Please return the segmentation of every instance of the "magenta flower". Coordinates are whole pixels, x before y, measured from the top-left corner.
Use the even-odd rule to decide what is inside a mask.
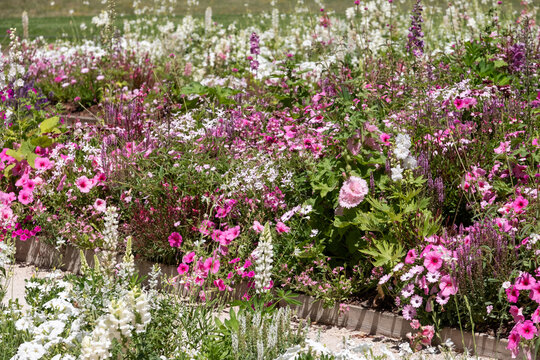
[[[179,275],[184,275],[188,270],[189,272],[189,265],[182,263],[178,266],[177,270]]]
[[[430,273],[434,273],[438,271],[441,267],[443,262],[441,254],[435,251],[430,251],[424,255],[424,263],[423,263],[426,268]]]
[[[531,320],[527,320],[517,325],[517,331],[520,336],[528,340],[530,340],[534,338],[538,331],[538,330]]]
[[[410,249],[412,250],[409,250],[406,256],[405,261],[406,264],[413,264],[418,256],[416,250],[414,249]]]
[[[195,252],[191,252],[183,256],[182,261],[184,263],[188,264],[192,262],[193,262],[195,256]]]
[[[276,231],[281,234],[282,233],[288,233],[290,231],[290,227],[286,226],[283,222],[278,222],[276,225]]]
[[[521,338],[517,331],[516,332],[515,329],[510,333],[508,340],[507,350],[514,350],[518,348]]]
[[[512,305],[509,311],[512,316],[515,323],[519,323],[525,320],[525,318],[522,313],[522,308],[520,308],[516,307],[518,306]]]
[[[390,142],[388,140],[390,139],[391,135],[384,133],[383,132],[380,136],[380,139],[382,143],[386,146],[389,146],[390,144]]]
[[[214,274],[218,273],[220,267],[220,263],[219,259],[215,259],[212,263],[210,271],[213,275]]]
[[[368,187],[367,183],[364,179],[355,176],[351,176],[348,180],[347,179],[340,190],[339,199],[339,205],[345,208],[352,208],[356,206],[361,203],[364,199],[368,192]]]
[[[222,279],[218,279],[214,281],[214,284],[217,288],[218,286],[219,291],[224,291],[226,290],[226,286],[223,280]]]
[[[168,238],[168,240],[170,244],[171,247],[180,247],[182,243],[182,236],[177,232],[173,232]]]
[[[517,197],[512,204],[512,206],[514,210],[514,212],[519,213],[521,213],[523,210],[528,204],[529,203],[528,200],[520,195],[520,196]]]
[[[75,183],[81,193],[87,193],[91,190],[94,185],[93,181],[89,179],[86,176],[82,176],[78,178]]]
[[[536,280],[528,273],[523,273],[516,279],[515,286],[517,290],[527,290],[532,289],[535,284],[536,284]]]
[[[532,300],[538,302],[536,303],[540,304],[540,282],[536,281],[530,288],[530,293],[529,295]]]
[[[540,305],[531,316],[531,320],[536,324],[540,323]]]
[[[517,303],[519,295],[519,290],[514,286],[512,286],[506,289],[507,298],[510,303]]]
[[[33,196],[31,191],[25,190],[21,190],[19,193],[18,198],[19,202],[24,205],[27,205],[33,202]]]
[[[440,290],[440,295],[446,297],[456,294],[458,290],[456,282],[450,275],[446,275],[441,278],[439,285]]]

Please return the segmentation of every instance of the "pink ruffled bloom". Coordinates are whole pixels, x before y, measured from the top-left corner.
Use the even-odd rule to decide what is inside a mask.
[[[435,251],[431,251],[427,253],[426,253],[424,257],[424,265],[429,272],[434,273],[438,271],[441,267],[443,262],[441,254]]]
[[[78,178],[75,183],[81,193],[87,193],[92,189],[94,185],[93,181],[89,179],[85,176],[82,176]]]
[[[364,199],[368,192],[368,187],[367,183],[364,179],[355,176],[351,176],[348,180],[347,179],[340,190],[339,199],[339,206],[346,208],[352,208],[356,206],[361,203]]]
[[[519,295],[519,290],[514,286],[512,286],[507,289],[506,290],[507,298],[510,303],[517,303]]]
[[[168,238],[168,240],[170,244],[171,247],[177,247],[177,248],[181,246],[183,240],[181,235],[177,232],[173,232]]]
[[[515,285],[516,289],[521,290],[528,290],[533,288],[536,283],[536,281],[534,277],[533,277],[528,273],[522,273],[517,279],[515,283]]]
[[[226,286],[223,280],[222,279],[218,279],[214,281],[214,284],[217,288],[218,286],[219,291],[224,291],[226,290]]]
[[[264,227],[259,221],[255,220],[253,224],[252,228],[256,233],[260,233],[264,228]]]
[[[517,213],[521,213],[523,210],[528,204],[529,203],[527,199],[521,196],[518,196],[514,201],[512,204],[512,206],[515,212]]]

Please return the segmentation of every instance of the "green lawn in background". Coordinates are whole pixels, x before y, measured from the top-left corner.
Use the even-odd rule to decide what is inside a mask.
[[[107,7],[98,0],[2,0],[0,11],[0,44],[4,45],[8,43],[7,30],[13,27],[17,29],[18,34],[22,36],[21,15],[24,10],[28,11],[29,19],[29,35],[31,39],[42,35],[48,42],[63,38],[71,40],[89,36],[80,31],[80,26],[83,22],[90,28],[92,17]],[[249,12],[255,14],[272,10],[271,0],[200,0],[198,6],[191,9],[192,16],[202,17],[207,7],[211,6],[214,21],[227,24],[236,20],[241,23],[244,15]],[[119,16],[117,24],[121,29],[122,17],[133,18],[132,0],[116,0],[115,8]],[[354,0],[325,0],[326,10],[333,11],[337,14],[344,15],[346,8],[354,6]],[[293,13],[297,0],[277,0],[277,6],[281,13]],[[174,12],[175,18],[179,21],[188,11],[185,0],[178,0]],[[318,7],[313,0],[304,0],[305,5],[312,11],[319,11]],[[446,7],[447,1],[443,0],[425,1],[427,7],[436,4]],[[512,3],[517,4],[520,0],[514,0],[503,3],[508,9],[512,8]],[[413,0],[407,0],[408,6]]]

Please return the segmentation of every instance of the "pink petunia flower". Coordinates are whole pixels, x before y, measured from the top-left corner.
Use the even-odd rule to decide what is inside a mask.
[[[430,251],[424,255],[424,265],[429,272],[434,273],[438,271],[441,267],[443,263],[442,256],[438,252],[434,251]]]
[[[37,171],[38,170],[47,170],[53,167],[54,164],[47,158],[37,157],[35,160],[34,165]]]
[[[405,261],[406,264],[413,264],[418,256],[416,250],[414,249],[410,249],[412,250],[409,250],[406,256]]]
[[[21,190],[19,193],[18,198],[19,202],[24,205],[27,205],[33,202],[33,196],[31,191],[25,190]]]
[[[527,290],[532,289],[535,284],[536,284],[536,280],[528,273],[523,273],[516,279],[515,286],[517,290]]]
[[[531,316],[531,320],[536,324],[540,323],[540,305]]]
[[[214,284],[217,288],[218,286],[219,291],[224,291],[226,290],[226,286],[223,280],[222,279],[218,279],[214,281]]]
[[[519,323],[525,320],[525,318],[522,313],[522,308],[520,308],[516,307],[518,306],[512,305],[509,311],[512,316],[515,323]]]
[[[530,287],[530,291],[529,295],[531,299],[539,304],[540,304],[540,282],[538,281],[537,281]]]
[[[184,263],[188,264],[192,262],[193,262],[195,256],[195,252],[191,252],[183,256],[182,261]]]
[[[339,206],[346,208],[352,208],[356,206],[361,203],[364,199],[368,192],[368,187],[367,183],[364,179],[355,176],[351,176],[348,180],[347,179],[340,190],[339,199]]]
[[[390,142],[388,140],[390,139],[391,135],[384,133],[383,132],[380,136],[380,139],[382,143],[386,146],[390,146]]]
[[[185,264],[186,263],[182,263],[178,266],[177,270],[179,275],[184,275],[188,270],[189,272],[189,265]]]
[[[506,289],[507,298],[510,303],[517,303],[519,295],[519,290],[514,286],[512,286]]]
[[[508,340],[507,350],[513,350],[518,349],[519,343],[521,339],[521,337],[517,331],[513,330],[510,334]]]
[[[529,203],[528,200],[520,195],[520,196],[517,197],[512,204],[512,206],[514,210],[515,213],[519,213],[523,212],[523,210],[528,204]]]
[[[538,330],[531,320],[527,320],[517,325],[517,331],[520,336],[528,340],[530,340],[534,338],[538,331]]]
[[[173,232],[168,238],[168,240],[170,244],[171,247],[175,247],[179,248],[181,245],[183,240],[181,235],[177,232]]]
[[[87,193],[92,189],[94,185],[93,181],[89,179],[86,176],[82,176],[78,178],[75,183],[79,190],[83,193]]]
[[[458,290],[456,282],[454,278],[453,279],[450,275],[446,275],[441,278],[439,285],[440,290],[440,295],[444,296],[445,297],[456,294]]]
[[[253,224],[252,228],[256,233],[260,233],[264,228],[264,227],[259,221],[255,220]]]
[[[106,211],[106,201],[98,198],[99,199],[96,199],[93,206],[95,210],[99,212],[100,213],[102,213]]]
[[[212,263],[210,271],[213,275],[214,274],[218,273],[220,267],[220,263],[219,259],[215,259]]]
[[[279,234],[284,233],[288,233],[290,231],[290,227],[286,226],[283,222],[278,222],[276,225],[276,230]]]

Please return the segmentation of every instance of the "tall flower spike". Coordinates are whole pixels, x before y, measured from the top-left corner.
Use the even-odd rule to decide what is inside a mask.
[[[422,15],[423,8],[422,10],[421,0],[417,0],[413,8],[411,18],[411,25],[409,29],[408,40],[406,47],[406,51],[418,57],[424,54],[424,43],[423,39],[424,35],[421,24],[423,22]]]
[[[257,293],[263,293],[268,291],[270,287],[271,281],[273,257],[273,249],[271,232],[269,223],[267,222],[261,233],[259,243],[253,254],[255,257],[255,285]]]

